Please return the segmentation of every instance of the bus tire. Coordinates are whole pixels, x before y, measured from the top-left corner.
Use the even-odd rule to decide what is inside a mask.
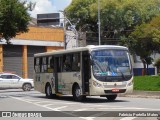
[[[114,101],[116,99],[117,95],[108,95],[105,97],[109,100],[107,101]]]
[[[82,95],[81,96],[81,91],[79,85],[75,85],[73,89],[73,98],[77,101],[81,101],[85,99],[87,97]]]
[[[47,98],[52,98],[52,92],[51,85],[49,84],[47,84],[45,89],[45,93]]]

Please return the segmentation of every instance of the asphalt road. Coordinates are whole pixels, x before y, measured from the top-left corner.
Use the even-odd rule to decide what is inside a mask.
[[[75,102],[72,97],[73,96],[62,96],[58,98],[54,99],[46,99],[45,95],[33,90],[28,92],[24,92],[20,89],[10,89],[6,90],[0,90],[0,119],[6,119],[10,120],[15,119],[23,119],[20,117],[28,117],[24,119],[32,119],[45,120],[47,117],[47,120],[53,119],[57,120],[58,119],[64,120],[69,119],[88,120],[101,120],[113,120],[111,119],[118,120],[153,120],[151,119],[156,120],[160,118],[156,116],[160,113],[160,99],[148,98],[143,98],[137,97],[139,98],[125,97],[117,97],[117,99],[113,102],[109,102],[106,98],[96,97],[87,97],[86,101],[82,102]],[[35,117],[43,117],[41,118],[33,118]],[[8,118],[10,117],[11,114],[12,118]]]

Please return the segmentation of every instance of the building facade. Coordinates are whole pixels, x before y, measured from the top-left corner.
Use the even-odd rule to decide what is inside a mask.
[[[5,40],[2,40],[0,43],[0,72],[11,72],[19,75],[23,77],[24,78],[33,78],[34,69],[33,64],[34,64],[34,60],[33,58],[34,54],[44,52],[60,49],[64,49],[64,32],[63,28],[43,27],[30,26],[28,32],[17,35],[15,38],[11,39],[11,44],[9,45],[7,45]]]

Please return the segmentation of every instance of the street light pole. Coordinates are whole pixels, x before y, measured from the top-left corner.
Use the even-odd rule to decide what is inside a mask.
[[[64,24],[64,49],[66,49],[66,18],[65,11],[63,12],[64,18],[64,22],[63,20]]]
[[[98,0],[98,31],[99,41],[99,45],[101,45],[101,42],[100,31],[101,33],[100,29],[101,25],[100,27],[101,24],[100,19],[100,0]]]

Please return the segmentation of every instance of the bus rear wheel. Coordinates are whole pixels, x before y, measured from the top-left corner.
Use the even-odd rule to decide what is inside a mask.
[[[116,99],[117,95],[108,95],[105,97],[109,100],[107,101],[114,101]]]
[[[46,86],[45,93],[47,98],[52,98],[52,90],[50,85],[49,84]]]
[[[85,99],[87,97],[82,95],[81,96],[81,91],[79,86],[77,85],[75,85],[73,89],[73,98],[77,101],[81,101]]]

